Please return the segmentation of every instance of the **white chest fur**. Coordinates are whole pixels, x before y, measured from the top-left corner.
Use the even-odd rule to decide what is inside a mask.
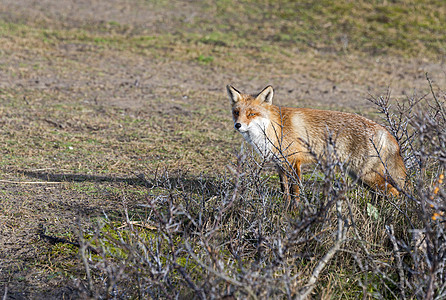
[[[270,140],[266,134],[266,131],[271,121],[265,118],[258,117],[251,121],[246,131],[241,132],[246,141],[250,143],[262,157],[267,158],[271,157],[271,151],[272,145]]]

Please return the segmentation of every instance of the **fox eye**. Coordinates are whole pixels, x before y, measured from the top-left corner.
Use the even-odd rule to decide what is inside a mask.
[[[248,116],[249,117],[255,116],[257,114],[253,113],[249,113]]]
[[[238,116],[239,115],[239,111],[235,111],[232,113],[236,116]]]

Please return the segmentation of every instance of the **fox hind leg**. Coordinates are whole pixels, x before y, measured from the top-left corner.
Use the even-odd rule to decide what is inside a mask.
[[[372,171],[362,176],[361,179],[364,183],[373,189],[385,192],[388,195],[398,196],[399,194],[398,190],[394,187],[391,184],[386,178],[388,177],[384,172],[383,168],[379,168],[382,170],[378,171]]]
[[[291,203],[290,185],[289,184],[287,173],[281,166],[276,167],[278,168],[279,175],[281,188],[285,202],[286,202],[286,209],[288,209]]]
[[[296,202],[295,204],[297,205],[297,203],[299,200],[300,189],[301,177],[301,165],[300,161],[296,161],[293,166],[294,173],[293,171],[292,175],[293,179],[292,177],[293,182],[291,186],[292,194]]]

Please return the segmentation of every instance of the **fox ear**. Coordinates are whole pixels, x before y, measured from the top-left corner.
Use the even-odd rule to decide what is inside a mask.
[[[256,97],[256,99],[266,103],[268,104],[272,104],[272,100],[274,93],[272,86],[269,85],[260,92]]]
[[[240,97],[241,97],[241,93],[236,89],[232,86],[230,85],[228,85],[226,86],[228,95],[232,102],[232,104],[233,104],[239,101]]]

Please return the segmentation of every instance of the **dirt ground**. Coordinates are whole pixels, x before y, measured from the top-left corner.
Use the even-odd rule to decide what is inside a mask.
[[[191,178],[222,172],[243,140],[233,132],[225,86],[230,83],[242,90],[254,93],[270,83],[276,88],[275,101],[283,105],[304,106],[357,112],[379,120],[367,98],[371,95],[383,95],[389,87],[395,99],[427,92],[426,71],[438,87],[446,87],[445,63],[421,58],[377,57],[355,54],[344,54],[340,58],[336,54],[292,49],[280,55],[281,63],[252,63],[242,58],[223,64],[211,64],[185,58],[171,59],[171,49],[160,49],[148,55],[125,49],[103,47],[62,38],[57,43],[41,44],[38,36],[0,34],[0,132],[1,136],[0,207],[0,293],[8,299],[77,298],[77,285],[83,269],[74,263],[77,259],[76,251],[66,246],[56,246],[38,236],[44,226],[46,234],[74,240],[77,227],[89,228],[96,218],[104,214],[120,216],[123,205],[135,206],[147,196],[146,181],[141,179],[143,175],[151,181],[156,168],[187,168]],[[186,29],[202,11],[199,2],[181,1],[171,4],[141,1],[53,1],[5,0],[0,2],[0,21],[53,30],[69,30],[73,28],[107,32],[113,24],[120,23],[119,29],[135,35],[172,34]]]

